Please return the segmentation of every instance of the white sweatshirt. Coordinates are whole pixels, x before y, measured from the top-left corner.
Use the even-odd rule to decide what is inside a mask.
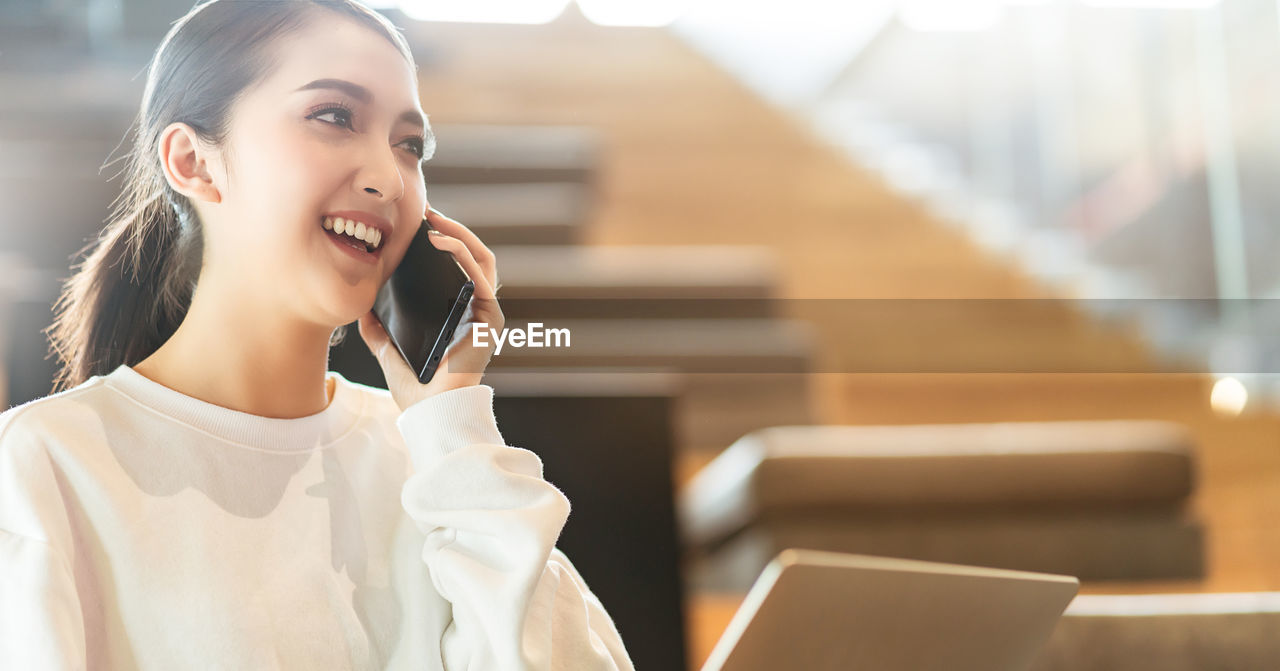
[[[242,413],[186,396],[123,366],[71,389],[0,413],[0,667],[15,669],[308,669],[632,669],[631,662],[611,618],[566,557],[554,545],[570,511],[566,497],[543,478],[541,461],[533,452],[504,444],[493,415],[491,387],[480,385],[437,394],[401,412],[387,391],[353,383],[334,371],[334,397],[323,412],[299,419],[276,419]]]

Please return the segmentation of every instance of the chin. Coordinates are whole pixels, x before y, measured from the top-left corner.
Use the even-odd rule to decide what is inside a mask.
[[[335,319],[339,321],[333,328],[354,322],[367,313],[373,308],[376,292],[370,292],[366,297],[355,299],[355,290],[353,290],[351,300],[346,300],[340,305],[330,305],[331,324]]]

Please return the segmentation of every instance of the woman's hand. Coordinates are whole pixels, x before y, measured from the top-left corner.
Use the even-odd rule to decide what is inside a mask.
[[[382,325],[372,310],[361,317],[358,323],[360,334],[382,368],[391,394],[402,411],[421,400],[448,390],[479,384],[496,345],[491,338],[487,347],[473,347],[472,331],[476,324],[484,324],[488,328],[500,331],[506,322],[494,293],[498,282],[494,253],[468,228],[430,208],[426,216],[433,229],[427,237],[437,249],[450,252],[475,285],[473,297],[431,381],[424,385],[390,341]]]

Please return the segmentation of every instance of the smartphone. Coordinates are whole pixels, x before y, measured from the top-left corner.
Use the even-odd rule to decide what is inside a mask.
[[[424,384],[432,379],[469,304],[474,291],[474,284],[449,252],[436,249],[428,239],[429,223],[424,219],[400,263],[377,293],[373,309],[395,347]]]

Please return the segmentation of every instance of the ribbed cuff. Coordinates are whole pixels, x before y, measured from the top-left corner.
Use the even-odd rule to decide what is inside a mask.
[[[506,445],[498,429],[493,409],[493,388],[487,385],[480,384],[446,391],[419,401],[403,411],[396,421],[397,427],[409,447],[416,470],[420,471],[430,464],[452,452],[472,444]]]

